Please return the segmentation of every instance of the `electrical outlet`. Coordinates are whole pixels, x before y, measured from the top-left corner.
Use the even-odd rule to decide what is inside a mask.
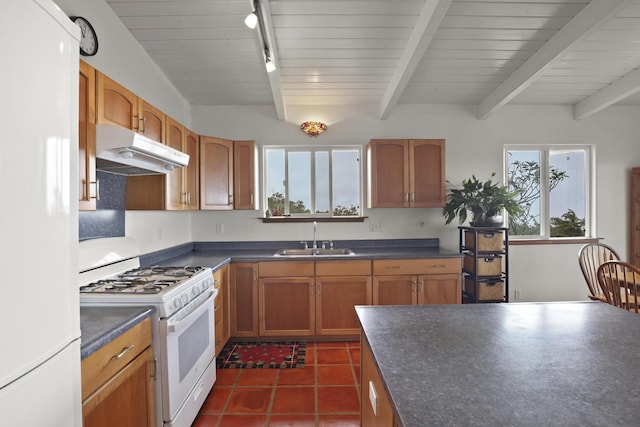
[[[373,232],[382,232],[383,230],[383,228],[381,224],[379,223],[370,223],[370,231]]]
[[[514,291],[514,300],[520,300],[522,298],[521,295],[521,291],[516,289]]]
[[[216,226],[216,233],[221,234],[225,233],[224,232],[224,224],[222,223],[217,223]]]
[[[421,230],[425,228],[425,222],[421,220],[419,221],[418,221],[417,225],[418,229],[420,229]]]

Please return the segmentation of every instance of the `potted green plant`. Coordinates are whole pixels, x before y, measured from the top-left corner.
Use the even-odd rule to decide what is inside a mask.
[[[500,185],[499,181],[494,182],[492,178],[496,175],[495,171],[487,181],[480,181],[474,175],[469,179],[462,180],[462,188],[451,188],[447,196],[443,214],[446,220],[446,224],[450,223],[457,217],[461,225],[466,221],[470,212],[472,220],[469,225],[476,227],[499,227],[503,225],[502,213],[504,209],[509,215],[516,215],[522,211],[518,203],[519,191],[509,191],[507,187]]]

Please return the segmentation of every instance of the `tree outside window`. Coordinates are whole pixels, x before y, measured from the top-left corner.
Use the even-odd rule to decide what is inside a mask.
[[[585,237],[589,228],[590,196],[589,182],[591,148],[583,146],[577,147],[529,147],[523,148],[519,146],[506,148],[506,173],[510,190],[517,190],[521,196],[519,202],[523,212],[509,218],[510,236],[548,237],[554,238],[563,237]]]
[[[360,163],[361,147],[318,147],[312,150],[305,147],[265,147],[265,159],[266,205],[272,216],[294,215],[335,216],[361,216],[361,167]]]

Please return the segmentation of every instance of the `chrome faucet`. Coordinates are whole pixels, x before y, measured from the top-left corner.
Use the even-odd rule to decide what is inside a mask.
[[[312,248],[315,249],[317,249],[317,242],[316,238],[317,228],[317,221],[314,221],[313,224],[313,244]]]

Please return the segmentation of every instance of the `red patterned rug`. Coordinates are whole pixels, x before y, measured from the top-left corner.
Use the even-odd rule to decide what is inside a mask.
[[[304,367],[304,363],[306,352],[306,346],[305,342],[290,341],[285,342],[230,342],[225,345],[217,359],[217,367],[221,369],[240,368],[238,369],[269,368],[280,368],[285,369],[289,368]]]

